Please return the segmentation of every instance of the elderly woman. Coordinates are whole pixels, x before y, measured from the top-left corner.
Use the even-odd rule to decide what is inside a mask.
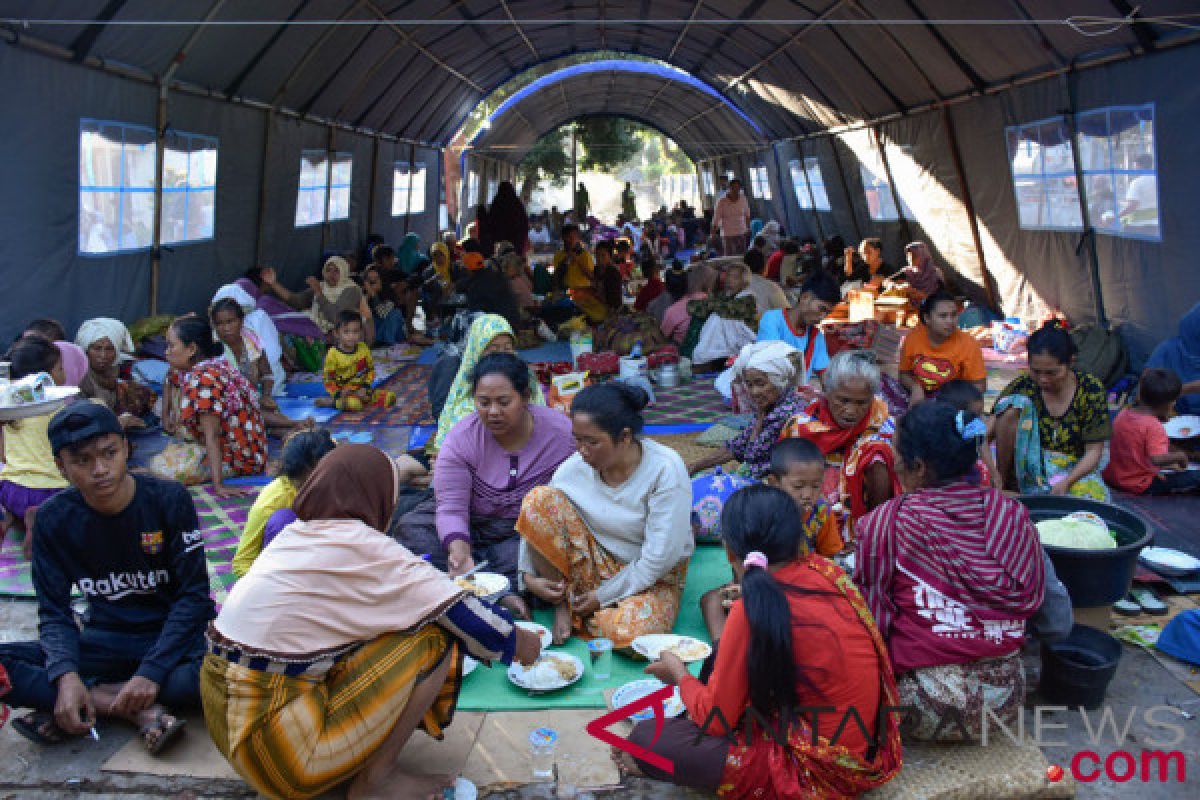
[[[981,392],[986,390],[987,374],[981,347],[975,339],[958,328],[959,309],[957,300],[948,293],[938,291],[925,298],[920,307],[921,324],[907,335],[902,345],[899,364],[900,381],[909,395],[911,404],[915,405],[936,394],[946,384],[955,380],[967,381],[975,385]]]
[[[445,385],[444,380],[455,366],[454,358],[444,359],[436,365],[430,379],[430,394],[431,404],[439,415],[438,428],[432,443],[433,451],[440,450],[448,434],[459,421],[476,411],[472,391],[472,375],[480,360],[491,353],[515,353],[516,337],[512,327],[504,317],[493,314],[485,314],[476,318],[469,329],[463,354],[457,362],[453,382],[444,396],[441,412],[437,412],[438,384]],[[544,393],[536,378],[532,378],[530,403],[545,406]]]
[[[506,612],[465,594],[449,578],[382,533],[391,516],[400,482],[390,458],[370,445],[341,444],[322,459],[295,498],[296,521],[281,531],[234,587],[208,632],[209,650],[201,672],[201,691],[209,732],[220,751],[252,788],[271,798],[311,798],[351,778],[349,797],[439,797],[452,778],[419,776],[400,771],[395,761],[418,726],[439,740],[453,713],[461,677],[463,649],[481,661],[532,663],[541,651],[537,637],[515,627]]]
[[[88,369],[78,384],[83,396],[99,401],[115,412],[126,430],[146,428],[144,417],[151,413],[156,399],[154,392],[148,387],[120,377],[120,361],[132,359],[134,348],[129,332],[119,320],[108,318],[94,318],[84,322],[77,331],[75,343],[86,355]]]
[[[683,346],[684,355],[689,355],[696,365],[717,364],[721,366],[726,359],[739,353],[742,347],[754,341],[759,317],[755,299],[749,289],[750,269],[744,264],[738,263],[727,266],[723,272],[723,291],[707,299],[690,302],[688,308],[691,319],[691,326]]]
[[[1076,496],[1108,502],[1110,494],[1101,474],[1106,464],[1106,446],[1113,433],[1105,388],[1098,378],[1074,368],[1076,349],[1068,333],[1054,323],[1049,323],[1028,338],[1028,373],[1016,379],[1004,389],[994,408],[997,467],[1007,487],[1026,493],[1046,493]]]
[[[264,287],[293,308],[299,310],[307,310],[307,314],[327,337],[331,336],[342,311],[357,311],[364,321],[367,342],[374,340],[374,324],[372,315],[365,296],[360,288],[350,277],[350,264],[341,256],[333,256],[326,260],[318,276],[310,276],[306,279],[307,289],[294,293],[281,285],[273,268],[267,267],[262,270],[261,277]]]
[[[691,486],[685,466],[674,450],[641,436],[648,397],[640,388],[613,381],[583,389],[572,403],[572,430],[578,450],[555,473],[549,485],[533,489],[525,498],[516,528],[521,535],[520,569],[525,585],[534,595],[555,607],[554,641],[564,642],[574,630],[587,637],[608,637],[618,649],[629,647],[634,639],[645,634],[671,632],[678,614],[689,558],[695,546],[690,525]]]
[[[570,420],[562,413],[531,403],[533,382],[527,365],[511,353],[496,353],[483,357],[470,375],[475,411],[458,422],[445,439],[437,459],[433,477],[433,495],[400,519],[396,538],[416,554],[430,553],[432,563],[453,577],[473,569],[477,562],[488,561],[488,571],[504,574],[516,588],[519,539],[515,526],[523,497],[536,487],[547,484],[560,465],[574,452]],[[523,600],[511,591],[500,601],[517,615],[528,619],[529,611]]]
[[[224,358],[224,347],[216,339],[207,320],[195,316],[177,318],[167,332],[166,360],[177,375],[179,398],[179,423],[202,448],[214,495],[223,496],[235,491],[223,485],[223,478],[263,474],[267,463],[267,448],[265,426],[256,392],[236,368]],[[168,420],[163,423],[169,434],[174,432],[175,422]],[[195,480],[195,475],[164,476],[185,480]]]
[[[785,342],[757,342],[744,347],[731,370],[734,382],[740,382],[754,404],[755,416],[754,422],[732,438],[718,451],[689,465],[689,473],[694,474],[735,459],[742,462],[741,471],[748,477],[762,479],[770,468],[770,452],[788,421],[803,410],[812,400],[797,390],[797,379],[805,373],[802,353]]]
[[[840,504],[845,515],[844,540],[853,541],[854,525],[866,513],[900,493],[891,445],[894,424],[885,401],[877,396],[881,383],[881,374],[870,353],[859,351],[843,351],[833,358],[822,379],[825,395],[788,421],[781,436],[808,439],[817,445],[826,458],[827,470],[822,493],[833,504]]]
[[[984,706],[1003,723],[1015,723],[1024,703],[1025,677],[1021,655],[1027,624],[1043,603],[1046,578],[1039,536],[1022,504],[977,481],[974,470],[979,445],[988,430],[981,419],[938,400],[915,406],[901,421],[896,438],[899,474],[907,493],[886,503],[860,521],[855,582],[861,589],[888,647],[897,677],[900,705],[917,709],[910,735],[915,739],[957,738],[962,725],[971,737],[979,735]]]
[[[268,362],[273,383],[274,394],[278,396],[286,393],[286,372],[282,363],[282,345],[279,331],[267,311],[257,308],[256,299],[239,283],[223,285],[213,296],[212,306],[224,299],[231,299],[241,307],[244,315],[243,325],[254,333]]]

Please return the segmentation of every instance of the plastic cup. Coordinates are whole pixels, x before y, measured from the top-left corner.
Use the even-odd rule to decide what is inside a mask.
[[[555,751],[558,739],[558,734],[554,729],[542,727],[531,732],[529,736],[532,777],[535,782],[545,782],[554,780]]]
[[[591,669],[594,679],[601,682],[611,679],[613,654],[613,643],[610,639],[598,638],[588,642],[588,649],[591,661]]]

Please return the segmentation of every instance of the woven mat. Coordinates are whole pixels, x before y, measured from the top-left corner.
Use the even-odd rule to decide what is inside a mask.
[[[1064,798],[1074,796],[1075,786],[1069,774],[1057,783],[1049,782],[1046,773],[1048,761],[1033,743],[1015,744],[1006,737],[990,739],[987,747],[955,745],[908,744],[904,748],[904,765],[900,774],[886,785],[863,795],[867,800],[1004,800],[1020,798]]]
[[[219,606],[224,600],[234,581],[232,561],[248,511],[257,496],[258,490],[251,488],[236,496],[225,498],[215,497],[207,486],[190,487],[198,516],[207,558],[212,596]],[[0,550],[0,597],[36,598],[31,578],[29,563],[22,556],[20,546],[21,539],[15,534],[9,534]]]
[[[715,422],[719,418],[729,414],[729,408],[714,387],[711,379],[699,379],[676,388],[656,390],[656,403],[645,411],[645,421],[647,425],[666,425]]]
[[[679,454],[685,464],[689,464],[712,455],[714,451],[713,447],[697,444],[696,440],[702,434],[694,433],[685,434],[650,435],[649,438],[674,450]],[[728,465],[736,466],[737,461],[729,461]]]
[[[373,408],[358,412],[344,412],[334,419],[336,423],[343,426],[393,427],[433,423],[432,413],[428,397],[428,383],[433,367],[409,362],[401,367],[397,372],[380,386],[380,390],[393,391],[396,395],[396,403],[389,408]]]

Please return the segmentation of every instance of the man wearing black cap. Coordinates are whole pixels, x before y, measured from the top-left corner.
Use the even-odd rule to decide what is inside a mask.
[[[47,432],[59,468],[72,485],[41,506],[34,531],[32,571],[39,606],[40,640],[0,645],[0,662],[9,674],[13,690],[4,699],[11,706],[35,709],[13,726],[26,737],[45,745],[92,731],[97,716],[121,718],[139,726],[147,749],[155,754],[177,737],[184,723],[166,710],[199,706],[199,670],[205,649],[204,630],[214,613],[201,534],[192,499],[182,484],[127,472],[128,444],[117,417],[104,405],[80,401],[54,414]],[[88,605],[80,631],[71,606],[71,587],[77,587]]]

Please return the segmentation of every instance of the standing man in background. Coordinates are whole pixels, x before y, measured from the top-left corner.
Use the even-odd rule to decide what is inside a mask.
[[[728,190],[717,201],[715,206],[713,224],[720,232],[724,256],[740,256],[747,250],[750,221],[750,211],[746,197],[741,191],[741,183],[737,178],[730,180]]]

